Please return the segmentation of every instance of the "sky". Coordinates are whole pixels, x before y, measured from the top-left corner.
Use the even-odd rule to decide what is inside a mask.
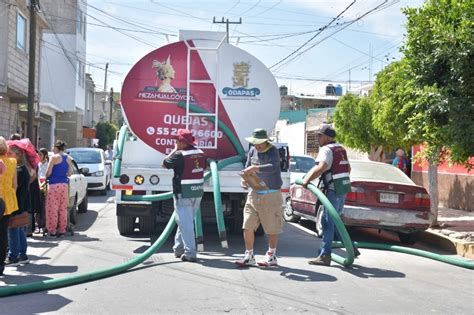
[[[114,0],[110,1],[87,0],[87,72],[91,74],[99,92],[104,88],[105,64],[109,62],[106,88],[114,87],[114,91],[120,91],[124,78],[134,64],[146,54],[160,47],[178,40],[177,35],[180,29],[215,31],[225,31],[225,24],[213,24],[213,17],[219,22],[223,17],[237,23],[241,17],[242,23],[229,25],[230,43],[249,52],[263,62],[273,73],[279,85],[287,85],[291,94],[323,94],[326,84],[341,84],[345,90],[375,81],[376,73],[391,62],[401,59],[399,48],[403,45],[406,19],[401,10],[406,7],[420,7],[424,1],[418,0],[252,0],[211,1],[187,0]]]

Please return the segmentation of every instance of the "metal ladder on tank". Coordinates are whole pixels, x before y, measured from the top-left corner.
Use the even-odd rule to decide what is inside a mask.
[[[190,130],[190,122],[193,117],[208,117],[214,120],[214,136],[209,138],[213,138],[213,143],[210,147],[209,145],[197,146],[202,149],[217,149],[218,129],[218,119],[219,110],[218,112],[219,98],[218,84],[219,72],[219,48],[226,39],[225,35],[217,44],[215,47],[209,46],[210,47],[204,46],[201,47],[197,46],[191,46],[189,42],[192,40],[184,40],[187,47],[187,66],[186,95],[186,128]],[[191,84],[208,84],[213,86],[215,91],[214,108],[214,113],[203,113],[191,112],[190,108]],[[214,76],[215,80],[213,80],[211,74],[209,73],[210,80],[192,79],[191,66],[191,55],[192,51],[196,51],[199,55],[199,51],[207,51],[215,53],[215,74]],[[204,60],[203,63],[205,67]]]

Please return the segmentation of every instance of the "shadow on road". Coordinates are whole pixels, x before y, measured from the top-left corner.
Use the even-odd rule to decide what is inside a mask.
[[[0,314],[14,314],[19,315],[28,314],[51,313],[49,312],[55,313],[73,301],[57,294],[52,294],[46,291],[40,291],[42,292],[33,293],[35,298],[27,298],[23,295],[19,295],[2,298],[2,302],[0,305]],[[48,278],[40,277],[44,279],[37,279],[37,281],[48,280]],[[33,297],[31,294],[29,297]]]

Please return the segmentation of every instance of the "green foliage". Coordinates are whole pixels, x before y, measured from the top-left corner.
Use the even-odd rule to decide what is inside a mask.
[[[368,98],[355,96],[351,94],[346,94],[338,102],[333,118],[337,131],[337,140],[349,147],[361,150],[365,152],[369,152],[372,145],[378,145],[383,144],[383,141],[373,126],[372,121],[373,110]]]
[[[417,139],[410,137],[408,121],[410,117],[411,113],[408,109],[415,96],[415,91],[414,84],[409,75],[409,68],[404,60],[392,63],[383,70],[377,74],[377,78],[375,82],[374,88],[370,96],[370,102],[373,109],[373,117],[372,121],[375,129],[383,140],[383,146],[391,148],[401,147],[408,149],[413,145],[417,143]]]
[[[474,2],[470,0],[429,0],[420,8],[411,8],[404,11],[408,18],[407,27],[407,40],[403,50],[415,87],[415,96],[404,110],[408,115],[409,137],[420,142],[426,142],[433,156],[442,147],[449,150],[451,162],[467,164],[470,156],[474,156],[474,79]]]
[[[99,140],[99,147],[105,150],[107,146],[107,145],[112,144],[115,138],[117,130],[118,130],[116,126],[114,124],[107,122],[99,122],[96,126],[96,136]]]

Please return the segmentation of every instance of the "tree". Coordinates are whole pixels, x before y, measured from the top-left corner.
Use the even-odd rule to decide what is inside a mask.
[[[365,97],[360,97],[350,94],[346,94],[338,102],[333,118],[334,123],[337,129],[337,140],[347,146],[356,149],[369,153],[373,156],[373,152],[380,152],[385,143],[374,126],[372,121],[373,117],[373,109],[369,98]]]
[[[407,30],[406,43],[402,49],[412,76],[415,88],[415,95],[414,100],[405,106],[405,111],[411,115],[407,120],[409,128],[408,137],[426,145],[429,168],[429,182],[432,207],[436,219],[438,210],[437,173],[437,166],[444,150],[449,151],[448,158],[451,162],[464,164],[468,167],[473,167],[469,163],[469,157],[474,155],[474,105],[474,6],[472,0],[429,0],[420,8],[408,8],[403,11],[407,16]]]
[[[96,126],[96,136],[99,140],[99,147],[105,150],[107,146],[107,145],[112,144],[116,136],[117,128],[114,124],[107,122],[99,122]]]
[[[403,51],[413,76],[417,93],[417,103],[413,103],[411,108],[407,109],[413,115],[409,121],[411,137],[421,140],[427,144],[431,159],[435,162],[442,147],[450,151],[449,158],[451,162],[464,164],[469,167],[469,157],[474,155],[474,108],[474,4],[472,0],[429,0],[420,8],[409,8],[404,11],[408,18],[407,27],[407,39]]]

